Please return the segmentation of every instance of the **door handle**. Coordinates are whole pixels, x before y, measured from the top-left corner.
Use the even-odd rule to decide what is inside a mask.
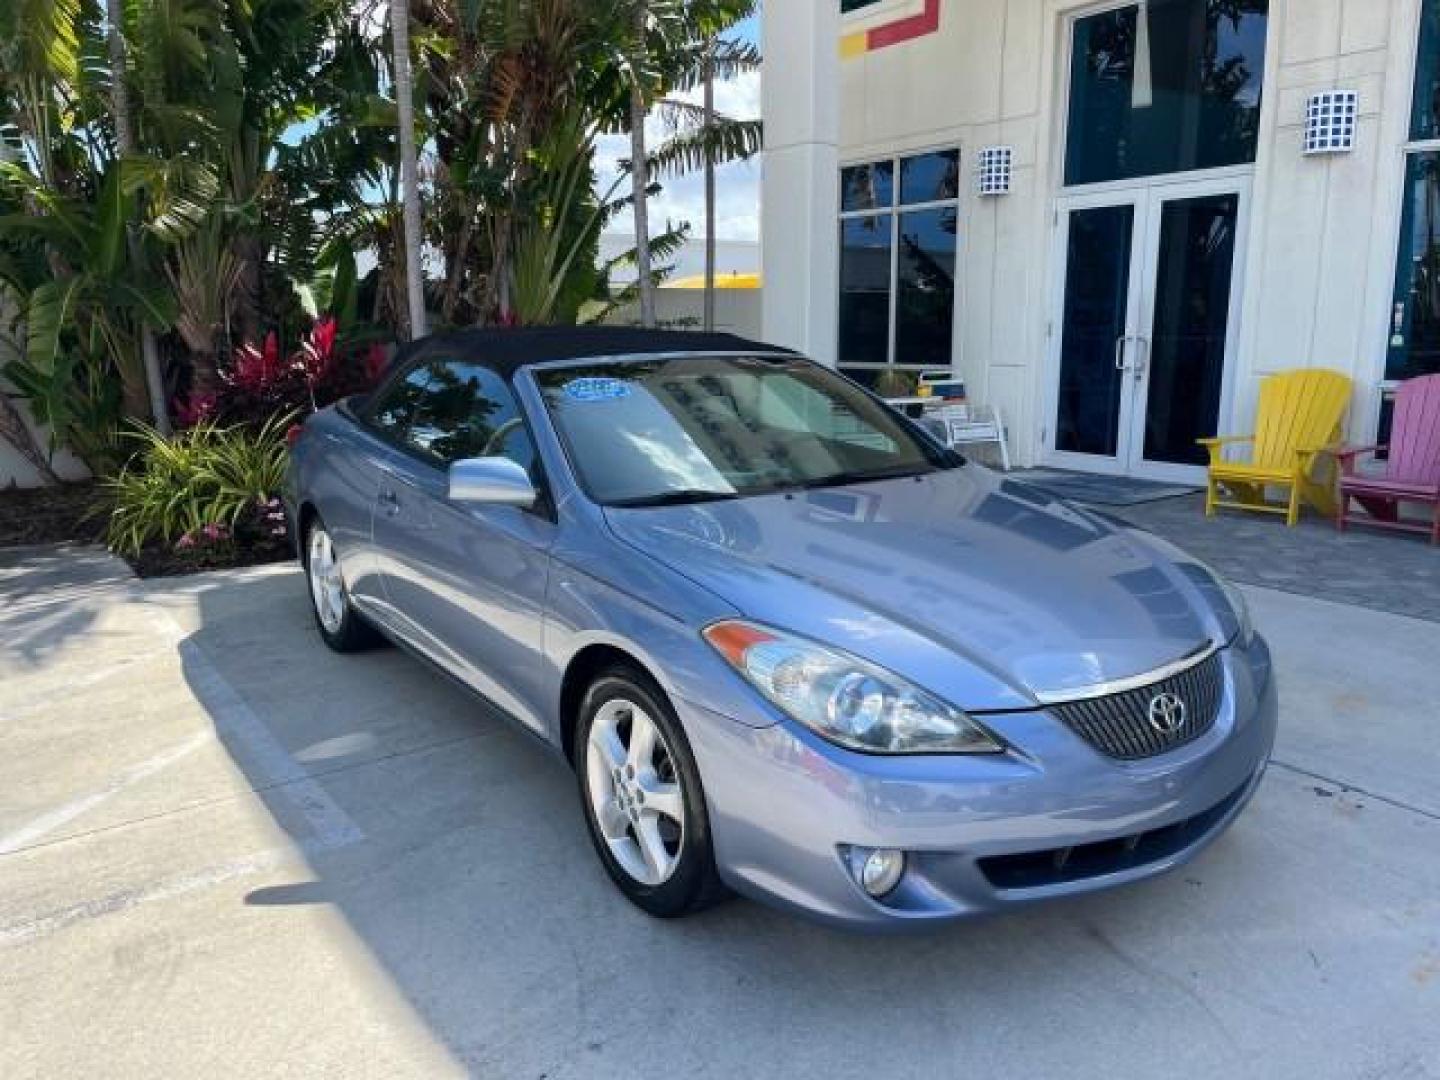
[[[1131,335],[1125,334],[1118,337],[1115,344],[1115,367],[1117,371],[1125,371],[1130,369],[1125,361],[1125,348],[1126,342],[1130,340]]]
[[[1135,335],[1136,348],[1135,361],[1131,369],[1136,381],[1141,380],[1148,371],[1150,339],[1142,335]]]

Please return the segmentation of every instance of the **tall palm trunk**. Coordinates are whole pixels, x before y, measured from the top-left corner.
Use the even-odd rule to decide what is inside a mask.
[[[631,169],[639,301],[641,324],[648,328],[656,326],[656,306],[651,264],[648,210],[648,161],[644,126],[647,109],[641,75],[647,44],[648,11],[645,0],[637,0],[635,7],[634,47],[635,51],[630,91]]]
[[[711,142],[715,120],[714,81],[714,60],[715,40],[711,39],[707,46],[703,71],[703,78],[704,198],[705,228],[703,329],[708,332],[715,330],[716,230],[716,183],[714,153]]]
[[[122,157],[134,155],[136,147],[127,83],[128,62],[127,48],[123,34],[123,0],[106,0],[107,21],[109,25],[108,44],[112,70],[112,109],[118,149]],[[142,356],[145,388],[154,425],[161,434],[169,436],[171,429],[157,342],[153,329],[141,319],[138,328]],[[143,254],[138,233],[132,228],[128,230],[128,245],[132,273],[140,274]]]
[[[412,340],[427,334],[422,257],[422,229],[411,65],[408,0],[390,0],[399,135],[409,335]]]

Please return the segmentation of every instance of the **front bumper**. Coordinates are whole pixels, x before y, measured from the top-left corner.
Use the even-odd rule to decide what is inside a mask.
[[[1187,861],[1223,832],[1244,807],[1260,782],[1274,742],[1278,708],[1268,648],[1258,636],[1248,649],[1223,649],[1224,697],[1216,724],[1199,739],[1168,753],[1130,763],[1105,757],[1043,710],[984,716],[984,722],[1008,741],[1014,751],[999,756],[870,756],[844,751],[793,722],[751,728],[686,701],[677,701],[706,789],[715,854],[722,877],[739,892],[833,923],[864,929],[893,929],[1006,910],[1041,899],[1077,894],[1154,876]],[[902,885],[879,903],[857,886],[843,861],[843,846],[900,848],[910,854]]]

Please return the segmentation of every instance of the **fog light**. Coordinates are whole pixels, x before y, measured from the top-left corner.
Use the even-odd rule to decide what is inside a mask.
[[[905,856],[903,852],[891,849],[878,849],[869,853],[866,857],[861,870],[860,881],[866,892],[871,896],[878,899],[892,891],[898,884],[905,870]]]

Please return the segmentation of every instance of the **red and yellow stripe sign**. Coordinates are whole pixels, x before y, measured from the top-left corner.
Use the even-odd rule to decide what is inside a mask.
[[[927,35],[939,29],[941,0],[924,0],[923,10],[916,14],[867,30],[845,35],[840,39],[841,58],[850,58]]]

